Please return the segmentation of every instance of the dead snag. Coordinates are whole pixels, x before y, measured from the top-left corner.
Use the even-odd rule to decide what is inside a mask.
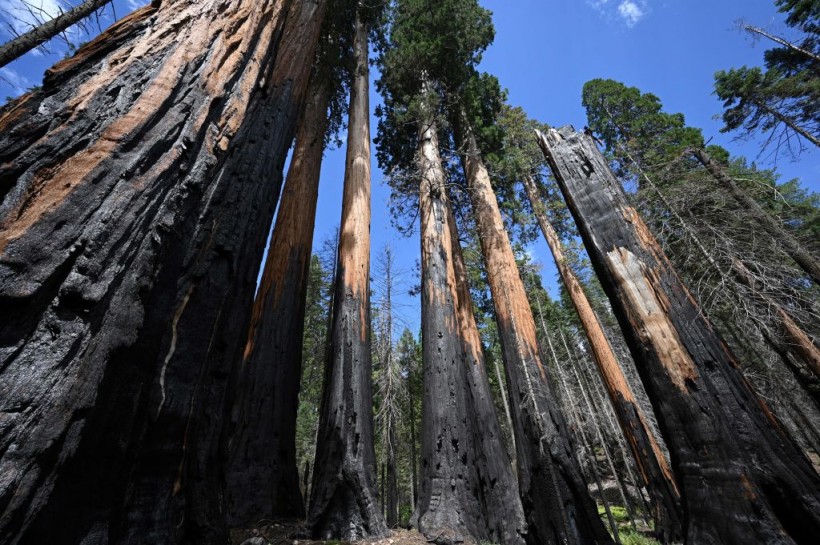
[[[578,279],[566,260],[560,239],[549,221],[535,181],[529,176],[522,180],[537,220],[553,256],[564,285],[578,315],[592,351],[592,355],[607,391],[619,424],[638,468],[644,485],[652,497],[652,507],[656,531],[664,542],[679,540],[682,536],[682,516],[679,493],[670,468],[649,426],[603,329]]]
[[[592,140],[570,127],[538,136],[540,144],[576,222],[596,272],[609,297],[656,412],[672,458],[672,465],[681,488],[685,517],[684,533],[688,544],[811,544],[820,533],[820,478],[740,373],[738,363],[701,312],[638,214],[627,204],[625,194]]]

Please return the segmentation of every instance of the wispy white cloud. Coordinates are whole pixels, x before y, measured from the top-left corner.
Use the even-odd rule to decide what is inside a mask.
[[[619,14],[625,22],[627,26],[631,27],[638,23],[646,14],[645,10],[635,2],[631,0],[624,0],[619,4],[618,9]]]
[[[631,28],[641,21],[649,12],[649,0],[586,0],[586,3],[606,19],[619,20],[628,27]]]

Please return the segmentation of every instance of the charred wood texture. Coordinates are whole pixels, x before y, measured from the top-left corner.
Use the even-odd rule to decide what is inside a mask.
[[[372,409],[370,294],[370,245],[371,191],[368,44],[367,27],[357,18],[354,45],[356,66],[351,87],[346,163],[331,336],[332,353],[327,367],[321,408],[308,524],[314,537],[322,539],[343,539],[352,540],[385,534],[386,526],[379,506],[376,484],[373,416]]]
[[[652,432],[602,327],[578,279],[564,256],[561,241],[549,221],[535,181],[530,177],[525,177],[523,183],[537,220],[553,256],[561,277],[582,325],[620,426],[638,468],[644,485],[651,495],[656,534],[665,542],[676,541],[682,537],[682,515],[679,492],[670,468]]]
[[[6,65],[58,35],[76,23],[90,16],[96,11],[113,0],[85,0],[84,2],[20,35],[0,46],[0,69]],[[155,7],[161,4],[160,0],[154,0],[150,3]]]
[[[504,452],[497,418],[489,417],[491,406],[486,376],[483,369],[479,346],[467,344],[476,341],[470,330],[461,332],[470,307],[466,301],[460,305],[453,249],[455,244],[449,200],[446,192],[435,124],[427,123],[419,134],[420,199],[422,274],[422,321],[423,381],[420,479],[417,506],[411,522],[432,542],[446,544],[487,540],[508,545],[523,543],[523,519],[508,458]]]
[[[320,2],[265,0],[248,1],[180,0],[138,10],[47,72],[43,87],[0,109],[0,307],[4,308],[0,339],[0,542],[19,544],[66,543],[226,543],[219,486],[218,443],[231,364],[242,351],[251,312],[258,268],[281,182],[281,172],[305,90],[321,17]]]
[[[591,139],[569,127],[538,138],[578,227],[596,272],[609,297],[657,415],[671,455],[673,469],[681,487],[687,544],[812,544],[820,533],[820,478],[740,373],[738,362],[703,315],[642,220],[627,203],[622,189]]]
[[[469,190],[486,267],[503,350],[514,428],[520,492],[528,526],[527,542],[531,544],[580,544],[611,543],[611,539],[599,517],[576,458],[566,422],[560,410],[538,348],[535,323],[493,189],[474,136],[468,130],[462,144],[465,154],[464,161]]]
[[[325,134],[328,124],[327,114],[330,90],[326,79],[315,73],[310,85],[274,227],[264,271],[255,302],[243,360],[238,371],[233,414],[233,429],[229,436],[226,481],[227,509],[232,526],[249,526],[267,517],[305,517],[304,505],[299,486],[296,459],[296,424],[301,373],[305,304]]]

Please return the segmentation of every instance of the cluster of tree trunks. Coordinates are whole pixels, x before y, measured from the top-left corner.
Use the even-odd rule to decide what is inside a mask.
[[[320,175],[324,145],[330,89],[327,80],[315,72],[312,78],[304,111],[299,123],[294,150],[267,254],[263,276],[256,295],[246,347],[233,389],[230,431],[227,444],[226,493],[229,523],[236,526],[247,526],[265,518],[280,517],[303,517],[305,513],[303,499],[299,488],[296,461],[296,426],[301,369],[305,305]]]
[[[592,350],[592,354],[602,378],[623,434],[627,441],[645,487],[653,499],[653,513],[656,533],[665,543],[680,539],[682,528],[682,517],[679,492],[670,468],[651,430],[602,327],[579,281],[565,257],[559,237],[549,221],[535,181],[532,177],[524,176],[523,183],[530,203],[545,239],[552,253],[561,278],[577,313]]]
[[[483,364],[483,355],[469,300],[465,269],[458,255],[457,235],[446,189],[435,123],[423,123],[419,138],[419,199],[421,230],[423,387],[421,457],[419,496],[412,522],[434,543],[449,544],[474,539],[513,545],[522,545],[525,531],[524,518],[509,460],[505,451]]]
[[[179,1],[150,5],[125,18],[47,73],[43,87],[0,110],[0,303],[6,314],[0,335],[0,541],[7,543],[167,543],[171,542],[226,543],[218,464],[231,363],[242,358],[259,266],[280,186],[284,161],[304,98],[323,13],[323,0]]]
[[[738,364],[688,293],[638,214],[627,203],[623,190],[590,137],[569,127],[537,137],[578,227],[594,268],[612,304],[658,418],[672,458],[672,466],[681,488],[687,542],[702,544],[735,543],[810,544],[820,535],[820,478],[740,373]]]
[[[467,126],[461,141],[465,171],[483,255],[485,261],[504,357],[514,428],[520,492],[528,526],[527,541],[532,544],[541,543],[559,544],[610,543],[611,539],[598,514],[577,461],[568,428],[552,391],[551,381],[539,352],[534,319],[494,192],[474,135]]]

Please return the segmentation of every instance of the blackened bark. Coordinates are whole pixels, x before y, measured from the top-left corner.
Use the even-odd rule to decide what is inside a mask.
[[[641,475],[644,485],[652,497],[652,507],[656,533],[663,542],[678,541],[682,536],[682,514],[678,489],[671,471],[661,450],[643,415],[636,398],[580,283],[566,260],[560,239],[548,219],[535,182],[532,178],[526,176],[523,182],[533,210],[553,256],[561,277],[582,325],[620,426]]]
[[[737,361],[702,314],[638,214],[626,204],[625,194],[592,140],[583,134],[568,128],[538,138],[578,227],[596,272],[609,297],[656,412],[671,455],[673,468],[680,484],[685,514],[685,535],[688,544],[742,544],[753,543],[809,545],[820,535],[820,478],[741,374]]]
[[[85,0],[84,2],[52,19],[12,39],[0,47],[0,69],[6,65],[58,35],[74,24],[91,15],[96,11],[113,0]],[[153,0],[152,4],[155,8],[160,4],[160,0]]]
[[[0,541],[7,543],[224,543],[226,538],[219,498],[216,436],[221,425],[226,379],[247,327],[259,264],[280,183],[281,171],[310,72],[293,59],[312,54],[318,34],[310,31],[319,11],[313,1],[182,1],[142,9],[125,18],[47,73],[43,87],[0,110],[0,306],[7,310],[0,330],[2,423],[0,427]]]
[[[535,323],[493,189],[473,134],[467,130],[462,143],[466,175],[494,305],[503,352],[514,425],[520,493],[528,525],[527,542],[531,544],[578,544],[611,543],[611,539],[598,515],[577,461],[566,422],[557,404],[547,372],[538,349]]]
[[[501,479],[511,471],[506,456],[490,457],[491,453],[504,451],[496,420],[482,421],[476,411],[485,414],[489,397],[484,376],[484,391],[473,391],[472,367],[481,361],[471,359],[481,348],[477,346],[467,347],[467,339],[461,332],[462,321],[454,263],[450,205],[446,192],[435,123],[424,123],[419,135],[418,159],[420,178],[419,200],[421,228],[423,390],[420,482],[417,505],[411,522],[432,542],[446,544],[486,540],[510,545],[522,543],[521,508],[517,501],[504,504],[503,499],[514,492],[514,481],[507,487]]]
[[[328,120],[327,114],[330,91],[327,79],[315,72],[307,93],[308,97],[297,134],[296,142],[269,247],[267,260],[254,305],[244,356],[237,374],[227,451],[226,474],[226,498],[230,524],[235,527],[246,527],[268,517],[305,517],[303,500],[300,491],[296,461],[296,423],[301,372],[305,306],[321,166]]]
[[[473,448],[479,460],[493,460],[488,464],[483,464],[478,470],[481,483],[495,483],[489,487],[485,484],[481,493],[484,498],[485,522],[488,536],[497,536],[502,544],[521,543],[526,525],[515,476],[505,445],[489,383],[481,339],[473,309],[467,270],[460,244],[455,218],[452,212],[452,206],[447,207],[451,249],[456,284],[458,329],[466,357],[468,386],[472,402],[471,417],[478,424],[474,426]]]
[[[763,226],[770,235],[780,244],[783,249],[816,284],[820,285],[820,262],[816,259],[790,234],[770,215],[763,210],[757,202],[738,186],[734,179],[729,176],[720,165],[711,158],[705,150],[695,149],[691,152],[697,160],[707,169],[712,176],[725,187],[752,218]]]
[[[356,66],[352,82],[349,111],[348,141],[338,255],[338,266],[331,332],[332,355],[328,363],[321,407],[308,525],[314,537],[322,539],[357,539],[385,534],[386,527],[377,499],[373,416],[372,411],[370,293],[370,197],[371,191],[368,45],[367,28],[357,15],[354,48]]]

